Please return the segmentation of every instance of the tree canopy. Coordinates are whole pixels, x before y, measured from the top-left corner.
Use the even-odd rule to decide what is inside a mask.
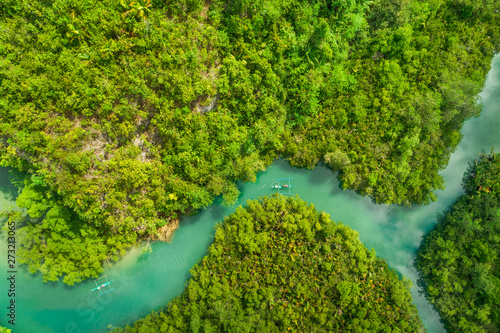
[[[449,156],[460,140],[460,128],[466,119],[479,113],[476,97],[483,84],[493,53],[500,49],[500,2],[493,0],[474,1],[430,0],[360,0],[338,1],[312,0],[206,1],[202,0],[176,1],[141,0],[135,1],[5,0],[0,9],[0,165],[14,167],[35,177],[45,184],[44,191],[58,194],[57,205],[71,214],[58,214],[60,220],[74,214],[75,220],[100,234],[100,246],[115,246],[114,236],[130,244],[133,239],[149,237],[181,215],[192,213],[211,204],[216,196],[222,195],[226,203],[234,203],[238,195],[235,180],[251,181],[278,156],[286,157],[292,165],[311,168],[321,161],[338,171],[343,188],[351,188],[381,203],[426,203],[434,199],[433,191],[444,186],[438,171],[446,165]],[[45,232],[39,244],[59,243],[56,230]],[[50,251],[43,260],[57,260]],[[118,244],[112,252],[122,251]]]
[[[61,196],[51,191],[45,183],[36,177],[24,178],[24,187],[22,192],[16,200],[17,206],[26,210],[24,211],[12,211],[7,214],[9,221],[17,221],[16,225],[21,226],[17,234],[17,238],[20,244],[16,253],[19,263],[26,264],[31,273],[40,272],[44,281],[58,281],[62,275],[64,283],[71,285],[91,277],[96,277],[103,270],[102,262],[109,259],[118,260],[118,256],[125,254],[125,250],[136,242],[135,234],[118,234],[111,232],[110,228],[98,228],[82,219],[71,209],[62,204]]]
[[[396,272],[359,241],[357,233],[346,226],[331,221],[328,214],[316,211],[314,207],[296,197],[275,196],[247,202],[247,206],[240,207],[217,228],[214,241],[209,250],[209,254],[191,269],[192,276],[184,293],[170,302],[166,308],[137,321],[132,327],[114,330],[114,332],[283,332],[290,331],[301,332],[424,332],[423,327],[411,299],[408,279],[400,280]]]
[[[466,194],[459,198],[453,206],[450,212],[445,215],[434,230],[425,238],[418,252],[417,263],[425,278],[430,300],[434,303],[451,332],[498,332],[500,327],[500,160],[500,156],[492,153],[490,156],[484,155],[470,167],[464,178],[464,187]]]

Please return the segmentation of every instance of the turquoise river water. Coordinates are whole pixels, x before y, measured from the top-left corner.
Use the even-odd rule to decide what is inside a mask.
[[[69,287],[61,283],[42,283],[40,275],[30,275],[24,267],[16,266],[16,317],[15,326],[8,324],[7,309],[10,299],[7,294],[8,288],[7,248],[5,235],[0,241],[0,325],[13,329],[13,333],[36,332],[76,333],[105,332],[109,326],[122,326],[166,305],[168,301],[182,292],[190,276],[189,269],[205,254],[213,238],[215,223],[235,211],[235,207],[225,207],[215,204],[193,217],[183,218],[171,244],[156,242],[152,244],[153,253],[141,255],[141,248],[134,248],[121,260],[106,268],[104,273],[112,280],[115,291],[102,296],[88,292],[94,286],[91,280]],[[359,232],[359,238],[369,248],[374,248],[378,256],[383,258],[400,273],[413,281],[412,294],[420,315],[429,333],[445,332],[439,317],[425,297],[419,282],[419,276],[413,265],[416,251],[424,234],[434,226],[437,214],[447,209],[462,192],[461,183],[463,174],[479,152],[489,153],[492,147],[500,147],[500,56],[496,56],[484,90],[481,95],[484,108],[480,117],[467,121],[462,130],[463,140],[451,157],[448,167],[441,172],[446,182],[446,190],[436,192],[438,200],[427,206],[404,207],[393,205],[375,205],[368,197],[362,197],[351,191],[341,191],[335,174],[321,165],[312,170],[292,168],[284,161],[278,160],[264,172],[258,175],[257,182],[240,184],[241,195],[237,205],[243,205],[247,200],[274,193],[270,186],[274,178],[293,178],[294,190],[302,199],[314,204],[316,209],[326,211],[334,221],[340,221]],[[8,181],[8,170],[0,167],[0,211],[14,204],[17,191]]]

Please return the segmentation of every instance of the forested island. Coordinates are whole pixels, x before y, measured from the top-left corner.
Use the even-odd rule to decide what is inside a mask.
[[[137,321],[133,326],[112,331],[129,333],[144,332],[349,332],[425,332],[409,293],[410,281],[400,280],[396,272],[359,241],[357,232],[342,224],[331,221],[328,214],[316,210],[312,204],[308,204],[297,197],[275,196],[249,201],[245,207],[240,207],[216,229],[215,239],[206,256],[191,270],[192,277],[184,293],[170,302],[166,308]]]
[[[22,219],[19,235],[22,246],[18,260],[29,265],[31,271],[41,271],[44,280],[54,281],[62,277],[69,285],[100,274],[103,259],[115,259],[139,240],[157,236],[162,227],[211,204],[219,194],[230,204],[239,196],[235,180],[251,181],[278,156],[286,157],[293,166],[313,168],[320,161],[338,171],[343,188],[351,188],[381,203],[426,203],[435,198],[432,191],[444,185],[437,172],[446,165],[450,154],[460,139],[460,128],[466,119],[479,113],[480,108],[476,101],[494,53],[500,49],[500,4],[497,0],[351,1],[172,1],[76,1],[6,0],[0,8],[0,165],[13,167],[25,175],[18,206],[29,208],[27,217],[12,213],[10,219]]]
[[[500,155],[493,153],[489,155],[484,155],[470,167],[464,178],[464,189],[466,193],[457,200],[450,212],[446,214],[431,233],[425,239],[419,250],[417,257],[417,265],[424,275],[430,299],[435,305],[441,316],[446,322],[449,332],[499,332],[500,326],[500,166]]]

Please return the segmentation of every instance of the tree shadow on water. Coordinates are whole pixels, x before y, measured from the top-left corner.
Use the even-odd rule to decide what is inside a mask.
[[[20,181],[23,177],[23,175],[13,169],[4,167],[0,167],[0,196],[4,196],[6,201],[14,202],[17,197],[19,193],[19,189],[13,183],[20,183]]]

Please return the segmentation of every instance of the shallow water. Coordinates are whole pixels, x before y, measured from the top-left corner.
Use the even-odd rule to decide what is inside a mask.
[[[109,325],[122,326],[148,314],[151,310],[160,308],[183,291],[190,269],[205,253],[212,240],[215,223],[234,211],[235,207],[224,207],[217,203],[196,216],[183,219],[180,227],[175,234],[172,244],[157,242],[152,244],[153,253],[141,255],[140,248],[133,249],[126,257],[105,270],[116,290],[103,296],[88,292],[93,288],[93,281],[88,281],[72,287],[65,286],[61,283],[42,283],[39,275],[30,275],[23,267],[17,267],[16,280],[16,327],[8,325],[5,313],[0,314],[0,325],[14,328],[13,333],[34,332],[104,332]],[[479,152],[489,153],[492,146],[500,147],[500,55],[493,60],[494,67],[488,77],[486,87],[482,94],[484,107],[481,117],[467,121],[463,129],[463,140],[451,157],[448,168],[441,173],[446,181],[446,190],[437,192],[438,201],[426,206],[408,207],[376,205],[367,197],[362,197],[351,191],[341,191],[335,175],[325,167],[319,166],[312,170],[292,168],[282,160],[278,160],[264,172],[258,175],[257,183],[240,184],[241,195],[238,204],[244,204],[247,200],[274,193],[270,186],[275,178],[293,178],[293,192],[299,194],[302,199],[314,204],[316,209],[326,211],[334,221],[340,221],[358,231],[360,239],[368,248],[372,248],[396,270],[413,281],[412,293],[420,315],[430,333],[445,332],[438,316],[424,297],[418,283],[419,276],[413,266],[414,257],[423,235],[434,226],[437,213],[445,211],[461,193],[462,177],[470,162],[477,158]],[[10,301],[7,295],[7,243],[3,238],[0,243],[1,258],[0,263],[0,296],[2,307]],[[0,169],[0,210],[13,203],[17,190],[7,182],[7,168]]]

